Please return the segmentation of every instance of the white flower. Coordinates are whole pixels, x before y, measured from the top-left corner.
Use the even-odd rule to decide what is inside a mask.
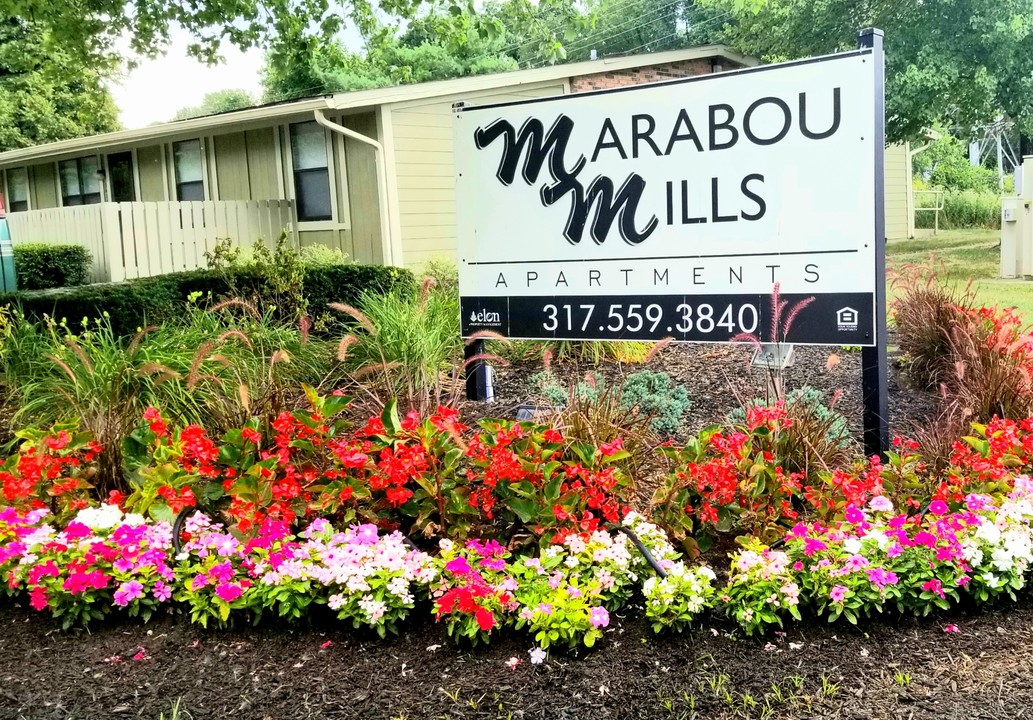
[[[843,550],[852,555],[860,553],[861,549],[861,541],[855,537],[849,537],[843,543]]]
[[[126,525],[133,527],[137,527],[145,524],[146,520],[142,514],[135,513],[125,514],[123,522]]]
[[[95,508],[89,507],[82,510],[77,514],[75,520],[95,531],[102,530],[109,530],[113,528],[121,522],[123,517],[121,509],[117,505],[105,504]]]
[[[539,647],[529,650],[530,661],[532,665],[538,665],[544,662],[547,657],[547,652],[543,649]]]

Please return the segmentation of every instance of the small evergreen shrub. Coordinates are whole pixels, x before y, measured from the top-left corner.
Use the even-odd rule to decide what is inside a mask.
[[[89,251],[81,245],[68,244],[25,243],[13,247],[19,289],[28,291],[67,287],[82,286],[88,282],[92,261]]]
[[[628,376],[622,388],[621,405],[627,409],[636,408],[651,417],[651,426],[659,435],[672,436],[678,431],[685,413],[690,405],[690,399],[684,386],[674,385],[669,375],[663,372],[641,371]]]

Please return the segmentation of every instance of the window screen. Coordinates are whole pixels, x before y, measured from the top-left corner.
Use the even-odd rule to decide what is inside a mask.
[[[29,209],[28,198],[28,180],[26,168],[17,168],[7,171],[7,181],[9,197],[7,198],[8,204],[8,210],[12,212],[25,211]]]
[[[74,206],[99,203],[102,201],[101,189],[102,179],[99,158],[95,156],[60,161],[59,166],[60,183],[62,194],[62,202],[64,206]]]
[[[200,140],[191,140],[173,143],[173,151],[177,199],[181,201],[201,201],[205,200],[204,191],[202,156],[202,152]]]
[[[326,139],[324,129],[314,121],[290,125],[290,136],[292,152],[294,183],[298,217],[299,221],[331,220],[332,216],[331,194]]]

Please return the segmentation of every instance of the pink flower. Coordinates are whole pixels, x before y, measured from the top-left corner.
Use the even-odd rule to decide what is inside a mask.
[[[884,496],[874,496],[869,502],[869,508],[875,512],[893,512],[893,504],[889,499]]]
[[[623,449],[623,444],[621,438],[618,438],[609,443],[604,443],[600,445],[600,451],[603,456],[612,456],[619,452]]]
[[[30,591],[30,605],[34,610],[41,611],[47,608],[49,604],[46,591],[43,587],[37,586]]]
[[[150,658],[145,648],[140,645],[136,654],[131,658],[135,661],[140,661],[145,660]]]
[[[956,624],[948,624],[944,629],[944,633],[953,634],[961,632],[959,628]]]
[[[523,662],[521,658],[516,657],[512,657],[504,663],[504,664],[512,670],[514,670]]]
[[[162,581],[160,580],[155,582],[153,590],[153,594],[156,600],[160,602],[164,602],[170,599],[172,595],[172,590]]]
[[[602,627],[607,627],[609,623],[609,616],[607,610],[602,607],[594,607],[590,612],[590,621],[593,626],[597,628]]]
[[[949,510],[949,508],[945,502],[941,500],[934,500],[929,505],[929,512],[935,515],[945,515]]]
[[[538,610],[545,615],[550,616],[553,612],[553,608],[552,604],[546,603],[539,603]]]
[[[325,649],[329,648],[332,644],[332,640],[328,640],[323,643],[320,646],[321,649]]]
[[[243,594],[243,590],[239,584],[235,583],[226,583],[216,587],[215,593],[217,597],[228,603],[231,603],[237,599]]]
[[[134,580],[123,583],[114,594],[114,601],[116,605],[123,607],[127,606],[131,602],[142,597],[144,593],[143,585],[139,582]]]
[[[842,603],[844,600],[848,590],[845,586],[837,585],[830,591],[830,599],[835,603]]]

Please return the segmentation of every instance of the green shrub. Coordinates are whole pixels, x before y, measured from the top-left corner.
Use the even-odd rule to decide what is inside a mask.
[[[88,250],[81,245],[67,244],[27,243],[13,247],[19,289],[30,291],[85,285],[88,281],[93,259]]]
[[[641,371],[628,376],[624,382],[621,395],[621,406],[627,409],[637,408],[651,418],[651,426],[660,435],[673,436],[680,427],[685,413],[691,404],[685,386],[674,385],[669,375],[663,372]]]
[[[269,291],[266,278],[252,270],[234,269],[227,271],[197,270],[111,284],[98,284],[77,288],[36,292],[19,292],[0,295],[0,307],[20,308],[28,320],[42,320],[45,316],[77,323],[82,319],[108,317],[113,331],[120,336],[133,335],[138,329],[180,317],[187,299],[196,293],[215,299],[236,296],[259,299],[258,306],[266,305]],[[302,292],[312,310],[326,309],[330,302],[355,303],[365,293],[387,292],[397,287],[410,289],[415,285],[412,273],[401,268],[360,265],[329,265],[307,268],[304,272]]]

